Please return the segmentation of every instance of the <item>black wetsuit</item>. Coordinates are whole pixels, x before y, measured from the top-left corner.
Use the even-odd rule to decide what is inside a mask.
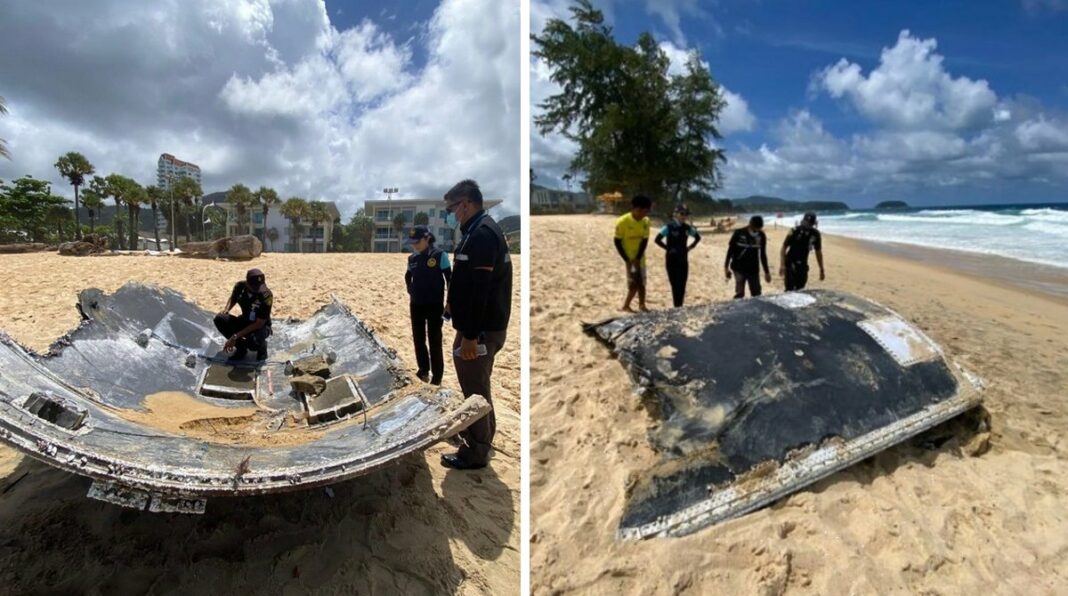
[[[812,227],[796,226],[787,235],[784,242],[786,248],[785,269],[785,291],[792,291],[804,289],[807,284],[808,274],[808,257],[811,250],[821,251],[821,236],[819,231]]]
[[[766,251],[767,239],[763,231],[758,231],[753,235],[747,227],[735,231],[732,235],[730,240],[725,263],[734,273],[736,280],[735,298],[744,298],[745,286],[748,285],[751,296],[758,296],[762,294],[760,279],[760,269],[768,270]]]
[[[701,237],[694,226],[673,220],[663,227],[654,241],[665,250],[665,264],[672,291],[674,307],[682,307],[684,300],[689,268],[688,261],[688,251],[699,242]],[[694,245],[688,245],[691,237],[695,239]]]

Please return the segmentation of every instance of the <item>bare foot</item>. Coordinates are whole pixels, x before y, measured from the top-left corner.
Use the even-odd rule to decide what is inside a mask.
[[[639,310],[642,312],[648,312],[649,310],[647,306],[643,304],[639,306]]]
[[[624,312],[632,313],[636,312],[628,305],[624,305],[621,310]]]

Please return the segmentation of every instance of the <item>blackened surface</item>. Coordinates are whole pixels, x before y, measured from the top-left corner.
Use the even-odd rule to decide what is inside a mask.
[[[644,481],[651,490],[635,492],[624,519],[625,525],[639,525],[708,497],[708,487],[740,477],[764,461],[783,461],[791,451],[836,437],[848,440],[881,428],[957,394],[957,381],[942,359],[903,367],[856,322],[892,314],[879,306],[845,294],[812,290],[816,304],[792,310],[765,299],[744,300],[718,305],[704,305],[632,316],[586,327],[588,331],[612,347],[646,397],[655,403],[659,423],[650,432],[651,443],[667,460],[718,446],[717,460]]]

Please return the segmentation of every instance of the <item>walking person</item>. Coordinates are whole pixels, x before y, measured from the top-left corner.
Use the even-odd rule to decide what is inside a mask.
[[[732,272],[735,279],[735,300],[745,297],[745,289],[748,284],[750,296],[761,296],[760,268],[763,269],[766,282],[771,283],[771,277],[766,255],[767,238],[763,231],[763,218],[757,214],[750,218],[748,226],[735,231],[730,238],[725,264],[725,275],[727,280],[731,280]]]
[[[652,206],[652,201],[649,197],[638,195],[632,198],[632,210],[616,219],[614,242],[617,252],[625,262],[628,292],[622,310],[628,312],[633,312],[631,305],[633,298],[637,295],[640,311],[648,310],[646,306],[646,263],[645,254],[648,243],[651,225],[648,216]]]
[[[795,291],[804,289],[807,284],[809,267],[808,258],[810,252],[814,250],[819,268],[819,278],[822,282],[825,278],[821,236],[817,227],[817,218],[815,213],[809,212],[804,214],[801,223],[788,232],[781,249],[780,276],[784,277],[786,291]]]
[[[690,213],[686,206],[680,204],[674,209],[673,219],[664,226],[655,239],[656,244],[665,250],[665,264],[672,292],[674,306],[679,307],[683,306],[689,269],[688,260],[688,253],[700,242],[701,237],[696,228],[688,223]],[[689,239],[693,237],[693,243],[689,244]]]
[[[435,246],[435,238],[427,226],[418,225],[412,228],[405,243],[414,250],[408,259],[405,281],[410,300],[410,313],[416,358],[418,368],[416,375],[420,380],[436,385],[441,384],[444,369],[442,341],[443,316],[445,291],[451,277],[451,269],[448,254]]]
[[[495,357],[505,343],[510,316],[513,273],[508,244],[499,226],[484,210],[482,192],[473,180],[465,180],[458,183],[444,195],[448,224],[460,229],[462,235],[454,252],[452,277],[449,284],[446,311],[450,313],[456,334],[453,346],[453,360],[458,380],[465,396],[480,395],[490,403],[491,411],[459,434],[463,444],[456,453],[442,455],[442,466],[461,470],[484,468],[488,463],[495,431],[495,417],[492,406],[491,378]]]

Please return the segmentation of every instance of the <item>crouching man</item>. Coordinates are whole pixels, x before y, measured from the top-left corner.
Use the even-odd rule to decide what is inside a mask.
[[[232,353],[228,360],[235,361],[244,359],[250,349],[256,350],[256,360],[262,361],[267,359],[267,339],[271,334],[271,313],[273,296],[266,284],[263,272],[254,268],[247,272],[246,279],[235,284],[224,310],[214,317],[214,325],[227,340],[223,350]],[[229,313],[236,304],[241,308],[241,316],[235,316]]]

